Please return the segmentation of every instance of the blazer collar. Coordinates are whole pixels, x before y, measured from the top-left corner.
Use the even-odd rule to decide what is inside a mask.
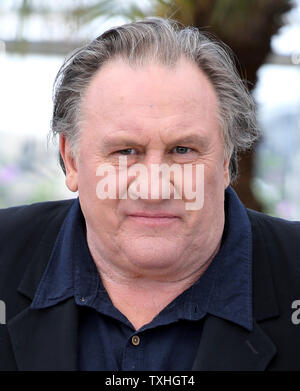
[[[280,313],[275,291],[275,290],[270,263],[270,256],[266,249],[264,235],[264,229],[262,225],[261,213],[250,210],[247,210],[250,220],[252,228],[252,240],[253,262],[252,279],[253,277],[253,309],[254,319],[258,322],[275,317],[278,317]]]
[[[29,299],[29,306],[7,322],[7,326],[11,341],[18,369],[23,370],[77,370],[77,307],[72,297],[56,306],[46,309],[38,310],[34,310],[29,307],[49,260],[57,237],[68,211],[74,200],[65,201],[64,207],[60,209],[52,220],[50,225],[46,229],[28,266],[18,287],[18,294],[25,296]]]

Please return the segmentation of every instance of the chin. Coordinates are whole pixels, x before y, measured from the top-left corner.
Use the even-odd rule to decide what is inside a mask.
[[[127,258],[135,267],[146,270],[157,269],[167,269],[174,265],[174,259],[178,259],[178,256],[181,252],[178,246],[174,247],[174,243],[166,242],[166,240],[162,241],[151,238],[148,240],[143,239],[141,240],[132,241],[128,244],[123,247],[124,252]],[[159,241],[162,243],[157,243]]]

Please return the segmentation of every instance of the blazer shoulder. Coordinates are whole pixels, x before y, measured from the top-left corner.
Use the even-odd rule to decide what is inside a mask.
[[[279,281],[284,274],[288,274],[298,281],[300,277],[300,221],[291,221],[280,218],[270,216],[266,214],[249,209],[247,209],[252,228],[253,242],[253,246],[261,253],[266,251],[267,254],[273,269],[276,270]]]
[[[26,205],[0,210],[0,244],[1,248],[0,259],[0,298],[6,302],[10,309],[8,314],[8,318],[14,316],[17,312],[23,308],[24,304],[17,292],[19,285],[25,276],[31,281],[31,286],[27,293],[36,289],[36,281],[39,281],[45,269],[52,251],[55,241],[70,208],[73,204],[74,200],[55,201],[38,203],[30,205]],[[30,293],[25,295],[31,297]]]
[[[0,242],[2,237],[11,232],[16,233],[21,230],[25,235],[27,230],[39,226],[39,230],[44,224],[49,224],[51,221],[64,218],[73,203],[74,199],[67,199],[69,200],[54,201],[34,203],[35,204],[17,206],[4,209],[0,209]]]
[[[1,248],[0,261],[0,272],[4,276],[3,268],[9,268],[9,266],[13,268],[18,268],[22,262],[22,269],[33,256],[37,247],[43,242],[50,243],[54,242],[69,210],[75,199],[69,200],[44,202],[14,207],[0,210],[0,244]]]
[[[251,224],[254,229],[260,228],[260,229],[270,233],[274,235],[279,235],[284,237],[282,238],[288,239],[288,235],[297,236],[300,234],[300,221],[292,221],[277,217],[274,217],[251,209],[247,209],[247,212],[250,219]]]

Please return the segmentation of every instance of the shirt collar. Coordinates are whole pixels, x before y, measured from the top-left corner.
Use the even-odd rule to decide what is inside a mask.
[[[236,323],[250,330],[252,329],[252,238],[250,222],[245,208],[232,188],[228,187],[225,192],[225,225],[220,249],[207,270],[191,288],[189,294],[185,295],[188,301],[187,306],[190,319],[196,319],[198,315],[195,308],[199,308],[198,314],[202,312],[208,313]],[[63,224],[58,236],[50,259],[34,297],[31,307],[37,309],[49,307],[74,296],[77,305],[91,305],[95,301],[97,294],[104,289],[94,262],[90,254],[86,240],[85,223],[78,199],[76,198]]]
[[[74,282],[76,274],[75,268],[77,256],[86,260],[86,255],[90,256],[85,238],[84,229],[85,225],[81,224],[84,222],[78,198],[74,200],[61,228],[55,243],[51,256],[31,304],[31,308],[39,309],[48,307],[56,304],[70,297],[74,296]]]

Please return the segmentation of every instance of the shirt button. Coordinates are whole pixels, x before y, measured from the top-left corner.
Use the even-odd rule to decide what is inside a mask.
[[[138,346],[140,344],[140,340],[139,336],[135,335],[131,338],[131,341],[134,346]]]

